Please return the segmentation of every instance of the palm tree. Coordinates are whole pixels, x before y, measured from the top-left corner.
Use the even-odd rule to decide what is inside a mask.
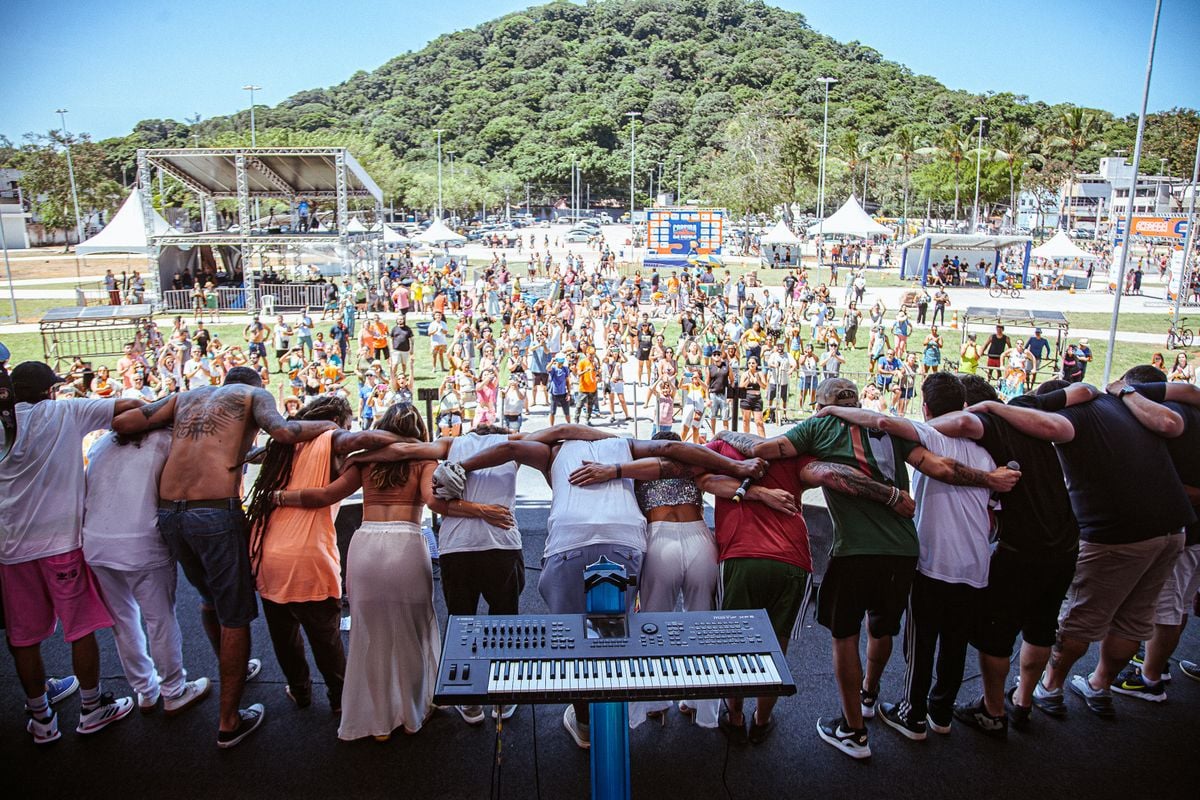
[[[1019,170],[1025,163],[1040,164],[1045,160],[1040,152],[1042,139],[1037,129],[1026,129],[1013,122],[1006,122],[999,129],[995,157],[1006,162],[1010,178],[1010,209],[1013,225],[1017,225],[1017,193],[1019,186],[1017,179]]]
[[[903,167],[903,224],[907,226],[910,169],[913,158],[917,155],[919,149],[917,136],[912,129],[906,126],[902,126],[893,132],[889,148],[892,155],[892,159]]]
[[[1071,199],[1077,158],[1080,151],[1085,150],[1098,143],[1098,137],[1101,131],[1101,123],[1096,115],[1082,108],[1072,107],[1062,112],[1056,121],[1057,135],[1051,140],[1054,146],[1067,148],[1070,152],[1068,183],[1065,218],[1067,230],[1070,230]]]
[[[956,224],[958,220],[962,161],[967,157],[968,152],[972,150],[972,142],[964,136],[957,126],[951,124],[941,131],[935,145],[931,147],[919,148],[917,154],[938,154],[953,162],[955,173],[955,193],[953,219]]]

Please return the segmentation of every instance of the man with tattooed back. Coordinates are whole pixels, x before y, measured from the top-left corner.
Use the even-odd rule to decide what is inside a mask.
[[[258,614],[249,559],[248,528],[241,501],[241,466],[260,428],[282,443],[305,442],[337,426],[329,421],[289,421],[280,414],[270,393],[262,389],[261,378],[253,369],[239,366],[229,371],[221,387],[204,387],[171,396],[115,417],[112,429],[128,436],[170,424],[172,428],[171,449],[160,478],[158,526],[171,551],[202,598],[202,621],[218,652],[221,681],[218,747],[231,748],[256,729],[263,719],[264,707],[260,704],[238,709],[244,688],[250,648],[250,623]]]

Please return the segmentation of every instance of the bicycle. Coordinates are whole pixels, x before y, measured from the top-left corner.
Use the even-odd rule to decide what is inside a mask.
[[[993,298],[997,298],[1007,296],[1015,300],[1020,299],[1021,293],[1017,287],[1009,284],[1002,284],[993,281],[989,288],[989,295]]]
[[[1184,325],[1188,318],[1182,318],[1177,322],[1171,321],[1168,328],[1166,342],[1167,349],[1175,349],[1179,347],[1190,347],[1193,341],[1193,331]]]

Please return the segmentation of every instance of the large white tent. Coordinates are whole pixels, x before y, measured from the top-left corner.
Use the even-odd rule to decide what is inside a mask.
[[[417,241],[430,245],[447,244],[461,244],[467,242],[466,238],[450,229],[442,220],[438,218],[428,228],[416,237]]]
[[[785,221],[781,219],[772,229],[760,237],[760,244],[764,246],[778,245],[782,246],[789,245],[799,245],[802,241],[799,237],[795,235],[787,225]]]
[[[1053,260],[1091,260],[1098,257],[1078,247],[1068,236],[1065,231],[1059,230],[1053,237],[1037,247],[1032,249],[1030,255],[1035,258],[1041,258]]]
[[[401,234],[389,225],[383,225],[383,238],[382,240],[384,244],[408,244],[411,240]]]
[[[76,252],[80,255],[123,253],[149,255],[157,249],[148,242],[140,188],[135,188],[112,219],[100,232],[77,246]],[[178,232],[160,215],[152,209],[153,219],[153,235],[166,235]]]
[[[841,208],[822,222],[808,227],[808,234],[867,236],[881,235],[886,236],[893,235],[891,230],[873,220],[863,209],[854,195],[851,195]]]

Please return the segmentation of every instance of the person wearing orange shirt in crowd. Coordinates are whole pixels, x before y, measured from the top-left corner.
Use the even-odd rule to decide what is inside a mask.
[[[587,422],[590,426],[593,412],[598,410],[595,348],[589,346],[576,364],[575,371],[578,377],[579,397],[575,410],[575,422],[579,424],[582,412],[586,409]]]
[[[374,315],[367,327],[370,337],[370,344],[372,348],[372,359],[384,361],[389,360],[389,330],[382,322],[379,316]]]

